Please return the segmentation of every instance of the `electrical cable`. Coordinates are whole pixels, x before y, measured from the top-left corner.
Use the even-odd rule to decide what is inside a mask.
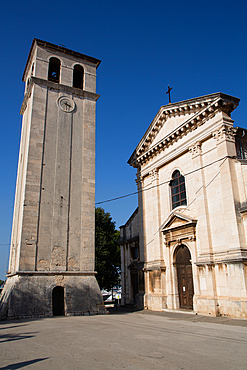
[[[118,200],[135,195],[139,193],[142,193],[144,192],[163,185],[169,183],[170,181],[171,180],[167,180],[157,185],[154,185],[149,187],[145,189],[143,189],[139,192],[138,191],[124,195],[114,198],[103,201],[97,202],[94,204],[97,205],[114,201]],[[232,159],[236,159],[236,157],[234,156],[225,156],[206,165],[198,168],[189,172],[185,174],[183,174],[183,176],[187,176],[200,170],[210,166],[218,162],[223,161],[220,165],[219,167],[224,163],[227,158]],[[220,172],[218,172],[214,177],[206,186],[206,187],[218,176]],[[186,208],[190,206],[189,205],[195,201],[196,197],[195,197]],[[5,246],[10,245],[10,243],[8,244],[0,244],[0,246]],[[199,188],[197,192],[200,190]]]
[[[96,204],[94,205],[99,205],[101,204],[110,202],[118,200],[135,195],[139,193],[142,193],[148,190],[161,186],[170,182],[170,180],[168,180],[156,185],[154,185],[142,190],[134,192],[128,194],[102,201],[94,203]],[[208,164],[193,170],[183,175],[185,177],[200,170],[210,166],[220,161],[222,161],[228,158],[231,159],[236,159],[236,157],[234,156],[225,156]]]

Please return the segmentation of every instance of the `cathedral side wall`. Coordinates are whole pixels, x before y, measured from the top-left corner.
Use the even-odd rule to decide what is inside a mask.
[[[135,269],[132,264],[134,263],[137,267],[140,262],[143,267],[143,260],[140,248],[139,239],[139,210],[134,212],[130,219],[126,224],[120,227],[120,236],[121,258],[121,276],[122,292],[121,303],[122,305],[135,304],[139,308],[143,308],[143,295],[144,291],[143,282],[143,275],[142,268]],[[133,248],[138,248],[138,256],[133,256]],[[138,278],[133,280],[132,274],[133,274]],[[136,284],[135,288],[134,288],[133,284]]]

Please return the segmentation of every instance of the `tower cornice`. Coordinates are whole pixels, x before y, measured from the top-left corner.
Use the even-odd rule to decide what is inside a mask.
[[[24,97],[22,105],[20,111],[20,113],[22,116],[26,109],[28,99],[30,98],[33,86],[35,84],[54,90],[65,92],[72,94],[75,96],[79,96],[85,98],[90,99],[94,101],[97,101],[100,96],[101,95],[91,92],[87,91],[61,84],[39,78],[32,76],[31,75],[28,87]]]

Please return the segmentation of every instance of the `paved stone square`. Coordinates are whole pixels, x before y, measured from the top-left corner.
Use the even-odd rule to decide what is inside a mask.
[[[214,318],[190,314],[145,311],[127,312],[119,310],[106,315],[71,317],[60,317],[15,321],[0,322],[0,341],[1,345],[0,362],[0,369],[20,369],[24,368],[37,370],[44,369],[60,370],[89,369],[99,370],[110,369],[184,369],[247,369],[246,349],[247,345],[247,320],[236,320],[225,318]]]

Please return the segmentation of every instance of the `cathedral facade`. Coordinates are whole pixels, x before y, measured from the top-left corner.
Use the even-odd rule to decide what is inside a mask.
[[[130,165],[137,169],[138,208],[121,229],[122,282],[123,286],[122,304],[130,303],[150,310],[177,309],[188,309],[200,313],[214,316],[225,315],[238,318],[247,316],[247,249],[246,245],[247,231],[247,158],[246,154],[247,142],[247,133],[243,128],[233,127],[232,112],[239,105],[239,99],[222,93],[216,93],[171,104],[161,107],[128,161]]]

